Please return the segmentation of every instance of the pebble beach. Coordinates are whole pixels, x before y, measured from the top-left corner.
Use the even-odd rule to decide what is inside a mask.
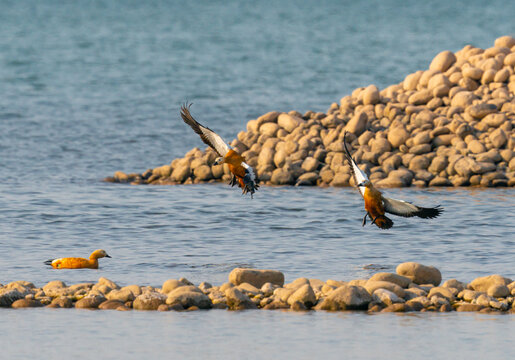
[[[347,281],[300,278],[284,285],[284,273],[274,270],[236,268],[231,271],[227,282],[217,287],[205,281],[195,285],[185,278],[166,280],[160,288],[149,286],[132,285],[121,287],[111,280],[101,277],[97,283],[81,283],[67,286],[63,281],[51,281],[40,288],[28,281],[15,281],[0,287],[0,306],[6,308],[20,308],[35,307],[93,309],[126,311],[137,310],[178,311],[193,311],[203,309],[249,310],[253,309],[305,311],[311,310],[325,311],[408,312],[473,312],[507,314],[515,314],[515,281],[497,274],[476,278],[468,284],[452,278],[443,282],[441,273],[437,268],[414,262],[408,262],[397,265],[396,273],[379,272],[367,279],[358,279]]]
[[[245,131],[240,131],[229,144],[245,157],[248,164],[254,167],[262,184],[272,185],[325,186],[354,186],[349,166],[344,159],[343,137],[346,130],[355,160],[378,187],[440,187],[444,186],[511,187],[515,186],[515,53],[515,39],[510,36],[503,36],[496,39],[492,47],[483,49],[469,45],[456,52],[442,51],[435,56],[427,69],[408,74],[402,82],[380,89],[374,85],[358,88],[331,105],[326,113],[309,111],[302,114],[296,111],[284,112],[272,111],[248,122]],[[195,147],[181,158],[174,159],[171,163],[139,173],[128,174],[118,171],[105,181],[136,184],[187,184],[220,181],[229,182],[231,177],[227,165],[212,165],[217,155],[211,148],[204,150]],[[209,126],[208,119],[197,119]]]

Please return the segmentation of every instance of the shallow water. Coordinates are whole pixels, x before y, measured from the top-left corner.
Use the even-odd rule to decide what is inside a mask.
[[[512,33],[515,2],[445,1],[412,4],[394,0],[377,2],[322,1],[300,5],[296,2],[216,3],[97,1],[86,4],[51,1],[5,1],[0,3],[0,281],[27,280],[39,285],[58,278],[69,284],[107,277],[123,285],[130,283],[160,285],[164,280],[183,276],[195,282],[224,283],[230,270],[238,265],[283,270],[288,282],[300,276],[344,280],[369,276],[375,271],[393,271],[400,261],[417,261],[439,267],[445,279],[455,277],[464,281],[496,272],[514,278],[514,190],[412,189],[390,190],[388,194],[426,206],[440,204],[446,209],[442,217],[431,221],[397,218],[391,231],[361,226],[364,204],[354,189],[273,188],[263,186],[252,201],[224,184],[166,187],[116,185],[99,181],[117,170],[134,172],[168,163],[202,142],[178,118],[179,105],[187,100],[194,102],[192,114],[229,140],[244,129],[247,121],[271,110],[323,111],[356,88],[374,83],[381,88],[402,81],[407,74],[427,67],[434,55],[445,49],[456,51],[468,43],[485,48],[492,46],[495,37]],[[178,354],[182,357],[238,358],[324,356],[328,358],[418,354],[489,356],[500,355],[510,337],[498,335],[513,333],[513,318],[459,314],[382,315],[266,312],[132,313],[75,311],[42,309],[16,311],[1,309],[0,322],[2,356],[23,358],[68,355],[84,359],[92,353],[102,358]],[[105,248],[114,258],[101,260],[100,270],[56,271],[42,265],[46,259],[63,256],[86,256],[96,248]],[[378,270],[363,269],[371,263]]]

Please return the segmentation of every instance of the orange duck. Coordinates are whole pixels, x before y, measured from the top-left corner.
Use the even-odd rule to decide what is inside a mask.
[[[88,259],[76,257],[60,258],[56,259],[52,259],[45,261],[45,264],[51,266],[56,269],[72,269],[85,268],[98,269],[98,259],[103,257],[112,258],[106,252],[105,250],[99,249],[93,252]]]
[[[381,192],[375,188],[365,174],[357,165],[351,156],[346,144],[346,136],[347,132],[344,133],[344,145],[346,157],[351,166],[351,170],[355,183],[363,197],[365,202],[365,209],[367,212],[363,219],[362,226],[366,224],[367,215],[372,221],[372,223],[382,229],[390,229],[393,225],[393,221],[384,215],[388,213],[404,217],[411,217],[415,216],[426,219],[431,219],[440,215],[443,210],[438,206],[431,208],[426,208],[417,206],[405,201],[388,198],[383,196]]]
[[[226,163],[234,177],[229,184],[233,186],[237,183],[242,190],[242,194],[250,193],[252,198],[254,193],[259,187],[255,173],[252,168],[252,167],[245,163],[245,158],[233,149],[218,135],[210,129],[197,122],[191,115],[189,109],[191,104],[181,106],[181,116],[185,123],[189,125],[201,138],[203,142],[212,148],[220,156],[215,160],[214,165]]]

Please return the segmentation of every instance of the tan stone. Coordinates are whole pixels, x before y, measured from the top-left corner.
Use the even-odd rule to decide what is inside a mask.
[[[506,134],[501,128],[498,128],[491,133],[490,132],[489,138],[492,144],[495,148],[501,148],[507,143],[508,139],[508,138]]]
[[[347,124],[345,128],[345,130],[358,136],[365,131],[368,119],[366,113],[362,111],[355,114]]]
[[[398,296],[402,298],[406,295],[402,287],[394,283],[387,281],[368,280],[364,287],[371,294],[373,294],[375,290],[380,288],[388,290],[394,293]]]
[[[473,280],[469,285],[472,289],[478,291],[487,292],[489,288],[495,285],[502,285],[506,286],[512,282],[512,280],[503,276],[495,274],[496,275],[492,275],[483,277],[479,277]]]
[[[96,309],[102,302],[106,301],[106,297],[99,295],[89,295],[79,300],[75,303],[75,307],[77,308],[88,309]]]
[[[404,127],[400,126],[392,128],[391,128],[388,133],[387,139],[389,141],[393,148],[398,148],[406,142],[406,141],[410,136],[410,135],[406,130]]]
[[[365,288],[358,286],[344,285],[334,290],[321,302],[314,308],[318,310],[328,310],[332,311],[343,310],[350,310],[367,309],[372,297]]]
[[[279,168],[281,169],[275,169],[272,173],[271,179],[271,183],[275,185],[291,185],[293,184],[295,179],[291,173],[283,168]]]
[[[382,273],[377,273],[372,276],[369,280],[372,281],[385,281],[393,283],[398,285],[403,288],[407,288],[411,282],[411,279],[407,278],[407,277],[392,273],[380,272]]]
[[[227,304],[230,309],[235,310],[253,309],[257,307],[250,299],[246,294],[235,288],[230,288],[225,291],[225,295],[227,299]]]
[[[452,52],[448,51],[445,51],[441,52],[437,55],[435,57],[432,61],[429,67],[430,70],[435,70],[443,72],[447,71],[456,61],[456,57]]]
[[[427,103],[433,98],[433,92],[427,89],[423,89],[423,90],[418,91],[409,97],[408,101],[410,104],[417,105],[423,105]]]
[[[396,269],[397,274],[410,278],[414,283],[419,284],[432,284],[436,286],[440,285],[441,279],[441,275],[440,271],[436,268],[432,266],[426,266],[419,263],[413,262],[406,262],[398,265]]]
[[[290,133],[294,131],[296,128],[305,123],[305,122],[302,118],[297,116],[293,116],[289,114],[283,113],[281,113],[278,117],[277,121],[278,125]]]
[[[259,288],[268,282],[281,286],[283,286],[284,282],[284,277],[283,273],[275,270],[262,270],[256,269],[236,268],[231,271],[229,275],[229,282],[235,285],[238,285],[244,282],[248,283],[258,288]]]
[[[273,138],[279,129],[280,128],[279,125],[273,122],[268,122],[263,124],[262,124],[259,129],[259,131],[262,135],[263,134],[267,135]]]
[[[287,303],[292,306],[296,301],[303,303],[307,308],[311,308],[316,302],[316,297],[314,292],[312,288],[309,284],[305,284],[300,287],[292,294],[288,298]]]
[[[379,102],[380,98],[380,96],[378,88],[374,85],[370,85],[364,89],[362,93],[363,97],[363,104],[366,105],[374,105]]]
[[[133,306],[132,307],[136,310],[157,310],[160,305],[165,303],[166,299],[166,296],[160,293],[153,291],[149,291],[137,296],[133,302]]]

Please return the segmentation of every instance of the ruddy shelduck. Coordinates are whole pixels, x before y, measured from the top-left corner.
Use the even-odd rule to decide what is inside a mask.
[[[197,122],[191,115],[189,111],[191,104],[181,106],[181,116],[185,123],[189,125],[200,137],[204,143],[211,147],[219,156],[215,161],[214,165],[226,163],[233,176],[229,184],[233,187],[236,183],[242,189],[242,194],[250,193],[252,198],[254,193],[259,187],[254,170],[245,162],[245,158],[230,146],[218,135],[213,131]]]
[[[98,259],[103,257],[112,258],[102,249],[98,249],[93,252],[88,259],[76,257],[70,257],[64,258],[52,259],[45,261],[45,264],[57,269],[74,269],[85,268],[98,269]]]
[[[351,156],[346,143],[346,137],[347,133],[345,131],[344,138],[344,146],[346,157],[350,165],[354,181],[364,199],[366,213],[363,219],[362,226],[366,224],[367,215],[372,220],[372,224],[376,224],[380,229],[390,229],[393,225],[393,221],[385,216],[385,212],[404,217],[410,217],[417,216],[426,219],[431,219],[440,215],[443,210],[438,206],[431,208],[426,208],[417,206],[405,201],[388,198],[384,197],[381,192],[374,187],[366,175],[357,165]]]

